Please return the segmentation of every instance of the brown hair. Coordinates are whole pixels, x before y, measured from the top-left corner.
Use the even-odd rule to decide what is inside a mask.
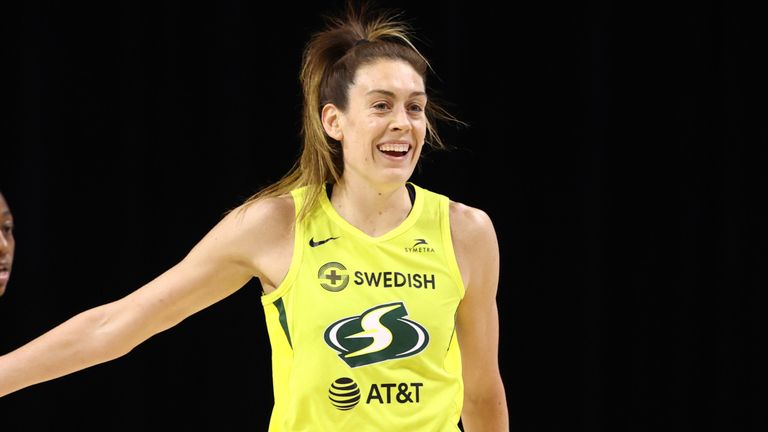
[[[317,204],[324,182],[336,183],[343,172],[343,157],[340,143],[326,134],[321,121],[322,107],[330,102],[343,111],[348,107],[348,92],[358,68],[381,59],[401,60],[410,64],[425,82],[431,66],[411,41],[411,28],[401,17],[401,13],[389,10],[374,12],[363,5],[357,10],[350,2],[344,17],[328,17],[325,29],[313,35],[304,50],[300,78],[303,94],[302,136],[303,140],[301,155],[292,168],[278,181],[264,188],[246,200],[246,204],[262,198],[279,196],[299,187],[308,186],[306,198],[299,215],[299,220],[305,217]],[[426,144],[438,149],[446,148],[434,126],[436,120],[459,121],[431,100],[426,107],[427,131]]]

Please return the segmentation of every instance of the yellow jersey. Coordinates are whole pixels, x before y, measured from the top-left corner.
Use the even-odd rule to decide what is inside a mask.
[[[377,431],[457,432],[463,400],[460,354],[455,332],[456,311],[465,291],[452,245],[447,197],[408,183],[415,195],[410,213],[398,227],[381,236],[371,237],[344,220],[335,210],[324,191],[317,206],[303,222],[295,226],[292,262],[286,276],[276,290],[262,297],[272,353],[274,403],[268,432]],[[292,192],[297,214],[303,202],[305,187]]]

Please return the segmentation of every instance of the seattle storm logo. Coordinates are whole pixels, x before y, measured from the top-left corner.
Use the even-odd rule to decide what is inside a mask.
[[[328,345],[339,353],[339,357],[348,365],[353,368],[395,359],[410,357],[424,350],[429,342],[429,335],[425,328],[419,324],[406,318],[408,313],[403,302],[396,302],[377,306],[367,310],[358,316],[348,317],[335,322],[326,329],[324,336],[325,341]]]

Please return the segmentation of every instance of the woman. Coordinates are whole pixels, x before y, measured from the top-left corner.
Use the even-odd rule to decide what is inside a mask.
[[[304,96],[303,152],[293,171],[225,216],[177,265],[124,298],[86,311],[0,359],[0,396],[122,356],[145,340],[226,297],[257,276],[264,290],[263,303],[272,348],[275,401],[269,431],[328,430],[416,430],[457,431],[459,419],[466,430],[508,431],[506,400],[498,366],[498,314],[495,299],[499,273],[498,245],[492,222],[483,211],[453,201],[409,182],[425,143],[442,146],[431,122],[451,118],[428,100],[425,83],[429,65],[409,40],[406,26],[391,16],[350,12],[342,19],[331,20],[327,29],[314,35],[306,47],[301,74]]]
[[[0,193],[0,297],[5,293],[10,277],[13,262],[15,246],[15,241],[13,233],[13,217],[9,207],[2,193]]]

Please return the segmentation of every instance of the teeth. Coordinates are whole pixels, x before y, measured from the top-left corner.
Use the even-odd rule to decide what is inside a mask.
[[[409,146],[408,144],[383,144],[379,146],[379,150],[384,151],[405,152],[409,151],[408,150]]]

